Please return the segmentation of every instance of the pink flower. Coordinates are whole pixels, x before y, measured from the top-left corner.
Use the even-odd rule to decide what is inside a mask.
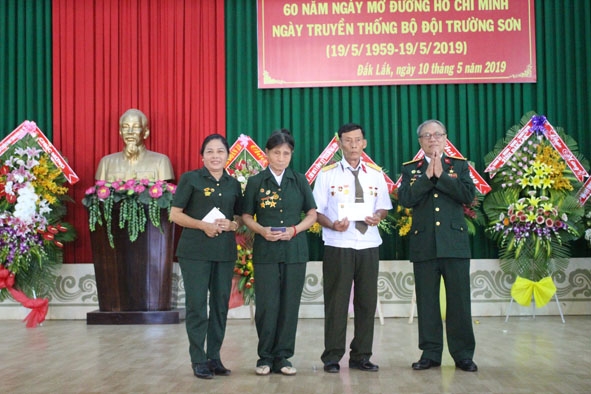
[[[100,186],[104,186],[106,183],[106,181],[102,180],[97,180],[95,186],[100,187]]]
[[[175,194],[176,190],[176,185],[174,184],[167,184],[166,186],[169,191],[173,194]]]
[[[541,225],[542,224],[544,223],[544,217],[542,216],[537,216],[536,219],[536,223]]]
[[[134,191],[139,194],[143,192],[144,190],[145,192],[146,187],[144,185],[140,184],[138,185],[134,188]]]
[[[91,188],[86,189],[85,193],[86,195],[90,195],[95,193],[95,187],[89,187]]]
[[[162,196],[163,192],[162,186],[154,184],[149,190],[149,193],[150,197],[154,198],[158,198]]]
[[[97,188],[97,195],[99,198],[100,199],[105,199],[109,197],[110,195],[110,190],[108,187],[104,186],[101,186]]]
[[[554,223],[552,219],[551,218],[547,218],[545,222],[546,226],[549,227],[553,227]]]
[[[126,189],[133,189],[136,183],[135,179],[130,179],[125,182]]]

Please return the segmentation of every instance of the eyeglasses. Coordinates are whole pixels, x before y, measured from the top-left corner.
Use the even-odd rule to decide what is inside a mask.
[[[433,138],[437,140],[439,140],[446,136],[446,134],[445,133],[437,132],[432,134],[430,133],[426,133],[419,136],[419,138],[425,139],[429,139]]]

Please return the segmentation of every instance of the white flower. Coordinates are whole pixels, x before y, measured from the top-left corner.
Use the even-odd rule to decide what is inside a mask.
[[[591,243],[591,228],[590,228],[585,231],[585,239],[589,242]]]
[[[50,213],[52,210],[49,205],[49,203],[47,200],[43,199],[42,199],[39,205],[39,212],[40,214],[45,216],[45,214]]]
[[[18,194],[17,201],[15,207],[14,216],[20,219],[24,222],[29,224],[33,222],[36,212],[36,204],[38,197],[35,192],[33,185],[31,183],[27,183],[18,190]]]

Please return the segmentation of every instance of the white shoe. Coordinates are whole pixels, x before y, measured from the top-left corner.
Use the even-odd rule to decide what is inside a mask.
[[[282,367],[280,370],[283,375],[289,375],[287,376],[295,375],[297,371],[296,368],[289,366],[284,366],[286,367]]]
[[[255,371],[256,375],[262,376],[267,375],[269,375],[271,371],[270,367],[266,365],[264,365],[256,367]]]

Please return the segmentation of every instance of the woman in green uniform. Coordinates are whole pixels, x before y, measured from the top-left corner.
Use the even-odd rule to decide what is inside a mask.
[[[186,328],[190,345],[189,350],[194,374],[199,378],[210,379],[215,375],[228,376],[231,371],[222,364],[220,357],[220,349],[224,338],[233,270],[237,255],[235,236],[234,232],[239,226],[238,219],[242,212],[242,196],[240,183],[225,172],[224,167],[228,157],[229,148],[226,139],[217,133],[204,138],[201,149],[204,167],[184,173],[181,177],[173,200],[170,219],[183,228],[176,252],[182,273],[186,296]],[[209,318],[207,311],[208,290],[209,294]]]
[[[297,372],[288,359],[293,356],[301,295],[304,283],[308,250],[306,230],[316,222],[316,206],[311,189],[304,175],[294,172],[289,166],[294,149],[294,140],[289,131],[282,129],[272,133],[265,146],[269,165],[264,171],[248,179],[244,195],[243,221],[255,234],[253,257],[256,279],[255,291],[256,303],[255,321],[259,340],[256,375],[268,375],[271,371],[288,375],[293,375]],[[302,220],[302,212],[306,214]]]

